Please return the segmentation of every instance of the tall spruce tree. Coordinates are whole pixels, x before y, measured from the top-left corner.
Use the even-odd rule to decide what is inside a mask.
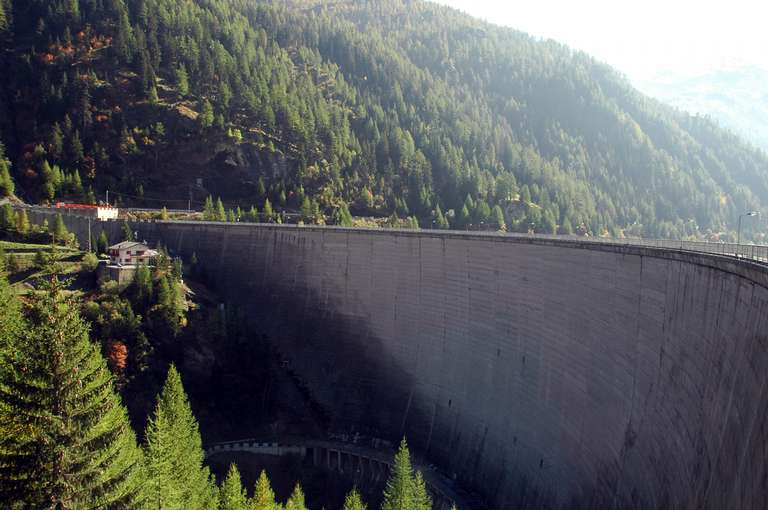
[[[11,351],[4,350],[0,383],[0,421],[4,430],[0,437],[0,498],[9,508],[69,509],[92,508],[118,509],[142,508],[147,496],[144,488],[145,472],[142,451],[138,446],[124,407],[115,391],[111,374],[96,346],[88,339],[88,327],[79,315],[77,302],[62,293],[63,286],[54,274],[47,284],[44,292],[31,298],[28,321],[21,338]]]
[[[343,510],[367,510],[367,507],[363,501],[359,493],[356,488],[352,488],[354,489],[348,493],[345,499]]]
[[[382,510],[412,510],[414,505],[413,492],[412,465],[411,467],[410,455],[406,439],[403,437],[398,451],[395,456],[393,467],[384,492],[384,500],[382,504]]]
[[[432,506],[431,498],[428,494],[422,474],[418,471],[414,474],[410,459],[410,455],[406,440],[404,437],[395,456],[393,467],[385,489],[382,510],[431,510]]]
[[[413,510],[432,510],[432,500],[427,491],[426,484],[420,471],[416,471],[412,484],[413,498]]]
[[[15,186],[12,178],[10,172],[11,165],[9,160],[5,158],[4,147],[0,141],[0,197],[13,195],[15,191]]]
[[[298,483],[297,483],[285,506],[285,510],[308,510],[305,503],[305,497],[303,491]]]
[[[250,503],[243,488],[240,475],[235,463],[231,464],[226,477],[220,488],[219,495],[219,510],[250,510]]]
[[[254,494],[251,503],[251,510],[276,510],[280,508],[280,505],[276,503],[275,496],[268,477],[266,471],[262,470],[259,477],[256,482],[254,490]]]
[[[146,454],[149,476],[148,484],[150,507],[154,509],[166,510],[187,509],[202,510],[215,509],[218,505],[217,489],[208,468],[203,465],[204,455],[198,424],[193,414],[183,387],[180,375],[173,364],[169,369],[166,382],[158,398],[154,413],[148,423],[146,433]]]

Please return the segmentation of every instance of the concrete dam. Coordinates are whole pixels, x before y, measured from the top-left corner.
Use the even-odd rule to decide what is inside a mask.
[[[215,278],[223,296],[246,307],[249,317],[265,330],[295,371],[308,382],[312,398],[328,412],[332,432],[355,432],[396,440],[405,434],[412,448],[460,484],[479,493],[493,509],[524,508],[765,509],[768,505],[768,270],[762,265],[727,257],[655,248],[485,234],[178,222],[132,222],[139,239],[161,243],[188,261],[193,253]],[[120,239],[121,222],[91,222],[92,232],[105,229],[113,242]],[[69,228],[87,241],[87,219],[66,216]]]

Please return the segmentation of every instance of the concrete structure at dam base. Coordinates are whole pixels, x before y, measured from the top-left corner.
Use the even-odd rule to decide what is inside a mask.
[[[728,257],[654,248],[496,235],[189,222],[131,222],[139,240],[162,244],[188,262],[194,254],[214,278],[222,297],[243,307],[308,385],[311,398],[327,411],[332,432],[359,433],[396,441],[404,434],[412,447],[458,483],[481,494],[490,508],[768,509],[768,272],[764,266]],[[120,241],[122,222],[89,220],[94,237],[104,228],[111,242]],[[66,215],[66,224],[85,244],[88,233],[88,219]],[[30,210],[33,223],[50,213]]]

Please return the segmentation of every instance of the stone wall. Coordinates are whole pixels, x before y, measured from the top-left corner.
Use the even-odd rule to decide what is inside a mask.
[[[141,240],[160,242],[188,260],[194,252],[229,300],[244,305],[252,321],[266,331],[297,373],[309,383],[312,397],[328,411],[331,430],[396,439],[406,434],[413,448],[458,481],[485,496],[491,508],[657,508],[764,509],[768,503],[768,401],[765,390],[768,373],[768,274],[763,267],[722,257],[636,247],[491,235],[254,225],[157,222],[134,224]],[[66,222],[80,235],[88,231],[84,220],[71,217]],[[117,242],[121,222],[104,222],[103,226]]]

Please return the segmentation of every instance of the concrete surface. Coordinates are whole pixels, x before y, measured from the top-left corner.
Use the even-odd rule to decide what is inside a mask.
[[[252,320],[266,330],[294,369],[309,383],[312,397],[329,411],[333,432],[357,432],[396,441],[404,433],[415,450],[456,480],[483,495],[491,508],[646,508],[765,509],[768,504],[768,401],[765,390],[768,373],[768,274],[762,266],[729,258],[649,248],[471,234],[376,231],[302,227],[160,222],[132,224],[140,240],[160,241],[188,260],[193,253],[213,273],[223,295],[246,306]],[[87,231],[85,220],[69,216],[66,223],[81,236]],[[106,222],[111,241],[118,241],[121,222]]]

